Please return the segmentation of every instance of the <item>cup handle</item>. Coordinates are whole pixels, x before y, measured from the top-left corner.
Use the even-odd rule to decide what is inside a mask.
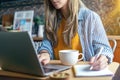
[[[83,60],[83,55],[82,53],[78,53],[80,54],[77,56],[82,55],[82,56],[79,60],[78,58],[78,62],[82,60]]]

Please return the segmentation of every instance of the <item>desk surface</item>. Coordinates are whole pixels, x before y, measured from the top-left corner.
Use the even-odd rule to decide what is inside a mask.
[[[2,79],[2,80],[6,79],[4,80],[32,80],[30,79],[35,80],[49,80],[49,77],[38,77],[25,74],[11,72],[5,71],[0,70],[0,80]],[[112,76],[98,77],[74,77],[74,74],[72,68],[70,69],[62,72],[69,73],[70,75],[70,80],[81,80],[79,79],[84,80],[111,80],[112,78]],[[109,68],[114,74],[119,65],[119,63],[114,62],[109,65]],[[60,63],[60,61],[54,60],[52,61],[50,62],[52,63]],[[87,62],[80,62],[77,64],[87,64]],[[27,79],[22,79],[22,78],[26,78]],[[12,79],[13,78],[15,79]]]

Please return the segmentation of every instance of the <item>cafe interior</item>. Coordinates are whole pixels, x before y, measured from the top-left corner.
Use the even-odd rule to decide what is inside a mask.
[[[93,76],[91,77],[87,76],[77,77],[74,75],[75,73],[74,69],[73,71],[73,66],[69,69],[56,73],[54,75],[58,77],[53,78],[54,76],[53,75],[47,76],[42,77],[40,76],[31,75],[17,72],[7,71],[2,70],[2,68],[1,67],[0,74],[0,80],[119,80],[120,78],[120,74],[120,70],[118,70],[119,66],[120,62],[120,0],[82,0],[83,3],[90,9],[94,11],[98,14],[99,14],[103,23],[105,30],[107,34],[108,39],[113,51],[114,56],[113,61],[109,66],[109,70],[113,72],[113,75],[118,74],[119,78],[113,79],[114,76]],[[44,34],[44,29],[45,19],[44,14],[45,16],[44,0],[0,0],[0,32],[15,32],[28,31],[32,37],[35,47],[36,51],[41,45],[41,44]],[[53,60],[51,63],[59,63],[60,65],[60,61]],[[87,62],[85,63],[80,61],[80,62],[76,63],[79,65],[80,64],[87,64]],[[25,25],[23,26],[28,28],[23,28],[19,27],[19,24],[23,25]],[[65,75],[68,78],[64,78]],[[32,27],[27,27],[28,25]],[[1,50],[2,48],[2,47],[0,48]],[[59,77],[62,76],[63,76],[63,77]],[[9,42],[9,39],[8,40]]]

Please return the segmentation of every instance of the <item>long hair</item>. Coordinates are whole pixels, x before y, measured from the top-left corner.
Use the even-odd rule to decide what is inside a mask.
[[[69,0],[68,3],[68,7],[69,15],[67,19],[65,27],[63,33],[62,33],[65,44],[69,46],[70,48],[71,44],[71,41],[75,34],[76,34],[78,26],[78,13],[81,6],[81,3],[83,6],[82,2],[79,0]],[[58,20],[60,15],[60,11],[56,9],[55,8],[52,4],[50,0],[45,0],[45,30],[47,38],[51,41],[52,41],[52,43],[54,47],[56,46],[58,42],[57,33],[57,29],[59,24]]]

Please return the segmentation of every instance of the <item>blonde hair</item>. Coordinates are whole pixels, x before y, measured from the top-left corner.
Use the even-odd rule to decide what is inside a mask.
[[[67,23],[63,32],[63,37],[65,44],[69,46],[70,48],[71,44],[71,41],[75,34],[76,34],[78,26],[78,13],[81,6],[85,6],[84,5],[81,1],[82,0],[69,0],[68,3],[68,7],[69,15],[66,22],[67,22]],[[54,47],[56,46],[58,42],[57,37],[57,31],[59,23],[58,20],[60,15],[60,11],[56,9],[55,9],[50,0],[45,0],[45,22],[46,20],[45,26],[45,30],[47,38],[51,41],[52,41],[52,43]]]

